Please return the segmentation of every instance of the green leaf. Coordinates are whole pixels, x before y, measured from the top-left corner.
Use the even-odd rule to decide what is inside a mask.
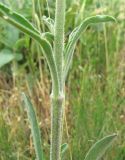
[[[66,151],[68,149],[68,145],[69,144],[65,143],[63,145],[62,143],[61,150],[61,154],[63,155]]]
[[[5,6],[1,3],[0,4],[0,17],[2,18],[6,21],[22,31],[23,32],[28,35],[32,38],[36,40],[40,45],[44,55],[48,63],[52,78],[53,83],[56,87],[56,90],[59,90],[58,77],[56,66],[54,59],[53,52],[52,48],[50,44],[46,39],[42,38],[42,37],[38,30],[24,17],[8,8],[9,7]]]
[[[22,93],[22,98],[23,100],[27,111],[29,122],[31,126],[31,130],[33,138],[33,141],[36,153],[37,159],[38,160],[44,160],[43,155],[42,145],[41,142],[40,131],[37,120],[33,105],[32,104],[29,98],[29,97],[26,96],[25,93]]]
[[[38,34],[39,34],[39,31],[25,18],[19,14],[10,9],[6,6],[1,3],[0,4],[0,16],[7,21],[12,24],[16,25],[17,27],[18,29],[18,27],[22,30],[32,30],[32,32],[34,32]]]
[[[52,45],[54,41],[54,35],[53,34],[49,32],[46,32],[42,34],[42,37],[48,40],[48,42]]]
[[[12,48],[13,48],[16,42],[19,38],[19,30],[14,27],[10,25],[6,25],[6,23],[3,23],[3,20],[0,24],[0,27],[2,31],[0,35],[0,42],[6,45],[7,47]]]
[[[0,53],[0,69],[2,67],[13,60],[15,57],[13,53],[9,50],[7,49],[3,49]]]
[[[94,16],[87,18],[77,27],[73,30],[69,37],[69,39],[68,44],[67,44],[64,52],[65,60],[64,76],[64,81],[66,78],[67,74],[70,67],[70,66],[74,52],[75,46],[83,31],[85,31],[85,30],[89,25],[93,23],[108,22],[112,21],[114,22],[116,21],[115,18],[111,17],[113,16],[103,15],[98,15]]]
[[[42,39],[38,30],[24,17],[8,8],[9,7],[5,6],[1,3],[0,4],[0,17],[4,19],[6,21],[22,31],[23,32],[27,34],[31,37],[37,41],[44,47],[44,43],[46,43],[46,45],[48,45],[47,41],[44,39]]]
[[[100,160],[103,156],[107,149],[111,146],[117,135],[115,134],[111,135],[105,137],[94,144],[87,154],[84,160]]]
[[[54,34],[54,20],[49,17],[43,16],[42,19],[52,34]]]

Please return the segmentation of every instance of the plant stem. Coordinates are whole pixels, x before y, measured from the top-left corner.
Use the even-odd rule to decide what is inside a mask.
[[[55,97],[51,96],[51,105],[52,103],[51,112],[51,147],[50,156],[50,160],[60,160],[61,158],[60,151],[61,153],[61,147],[62,137],[63,121],[64,108],[64,104],[65,98],[62,96],[61,96],[57,98],[53,98]]]
[[[56,6],[55,19],[54,38],[54,56],[57,69],[58,78],[59,84],[59,90],[57,91],[54,86],[54,84],[52,88],[51,103],[51,143],[50,156],[50,160],[61,160],[61,150],[62,134],[63,124],[64,106],[64,100],[65,102],[64,91],[63,75],[64,55],[63,56],[64,48],[64,34],[65,16],[65,0],[56,0]]]
[[[54,45],[54,51],[55,61],[57,66],[57,70],[59,79],[60,86],[60,90],[63,90],[62,80],[63,74],[64,57],[63,53],[64,51],[64,33],[65,17],[65,0],[56,0],[56,6],[55,19],[54,38],[55,36]]]

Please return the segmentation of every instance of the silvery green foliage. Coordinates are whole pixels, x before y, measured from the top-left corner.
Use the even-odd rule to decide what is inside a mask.
[[[117,135],[115,134],[111,135],[105,137],[94,144],[90,149],[85,158],[85,160],[100,160],[103,156],[107,149],[111,146],[115,139]]]
[[[32,104],[29,98],[23,93],[22,94],[22,98],[24,102],[26,109],[28,117],[31,127],[32,134],[35,148],[37,160],[44,160],[42,147],[40,135],[40,132],[36,116],[33,105]]]
[[[67,74],[69,70],[70,65],[72,60],[73,55],[76,44],[81,35],[86,29],[90,24],[98,23],[103,22],[108,22],[113,21],[113,22],[117,21],[111,16],[105,15],[96,15],[98,16],[93,16],[85,19],[81,24],[72,31],[69,37],[69,40],[67,44],[66,45],[65,51],[64,52],[65,58],[64,73],[64,81],[65,81]]]
[[[19,14],[13,11],[4,5],[0,3],[0,17],[4,19],[6,21],[22,31],[23,32],[28,35],[32,38],[36,40],[40,45],[43,51],[45,57],[48,63],[50,70],[53,82],[53,84],[57,84],[55,86],[59,87],[58,86],[58,81],[56,67],[52,51],[52,47],[48,41],[44,38],[43,37],[37,29],[25,18]]]
[[[90,24],[103,22],[116,21],[113,17],[106,15],[100,15],[94,16],[87,18],[77,27],[73,30],[69,37],[68,43],[64,47],[64,36],[65,14],[65,0],[56,0],[55,24],[53,20],[47,18],[43,19],[50,30],[50,32],[44,33],[40,33],[26,18],[15,12],[10,9],[1,3],[0,4],[0,17],[20,30],[38,42],[45,57],[47,61],[50,70],[52,81],[52,93],[51,97],[52,107],[52,115],[51,124],[52,128],[51,135],[51,149],[50,160],[61,160],[61,145],[62,129],[61,125],[62,125],[64,103],[65,93],[64,89],[65,83],[66,78],[70,67],[76,44],[81,35]],[[40,133],[35,112],[29,98],[23,93],[23,98],[27,110],[28,116],[31,126],[32,133],[36,154],[38,160],[43,160],[43,153],[41,147],[41,142]],[[113,142],[116,135],[112,135],[106,137],[102,139],[93,146],[88,153],[85,158],[85,160],[98,160],[102,157],[104,153]],[[62,154],[68,148],[67,144],[62,145]],[[52,47],[54,43],[54,48]]]

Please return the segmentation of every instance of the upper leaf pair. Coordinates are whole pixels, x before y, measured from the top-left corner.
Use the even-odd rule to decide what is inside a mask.
[[[45,24],[51,27],[49,28],[52,33],[48,32],[42,34],[25,18],[19,14],[13,11],[7,7],[0,3],[0,17],[4,19],[6,21],[19,29],[23,32],[27,34],[32,38],[36,40],[40,45],[42,49],[44,55],[48,63],[51,74],[53,85],[55,84],[56,88],[56,90],[59,90],[59,85],[58,76],[57,72],[56,63],[54,59],[52,47],[50,43],[52,43],[54,38],[53,35],[53,33],[54,21],[44,18]],[[85,19],[80,25],[73,30],[69,37],[69,40],[65,48],[64,53],[64,60],[63,77],[63,81],[64,83],[66,78],[70,67],[74,51],[75,47],[76,44],[82,33],[88,26],[89,25],[93,23],[107,22],[111,21],[115,21],[116,20],[112,17],[107,15],[96,15],[98,16],[93,16]]]

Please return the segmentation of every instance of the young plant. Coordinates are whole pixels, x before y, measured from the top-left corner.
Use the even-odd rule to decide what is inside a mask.
[[[106,15],[100,15],[89,17],[82,21],[80,25],[73,30],[69,37],[68,43],[64,46],[64,40],[65,10],[65,0],[56,0],[56,4],[55,19],[54,26],[52,24],[50,19],[45,19],[46,24],[51,24],[51,28],[50,32],[44,33],[40,33],[40,31],[35,28],[28,20],[19,14],[10,9],[6,6],[0,3],[0,17],[9,23],[16,27],[29,36],[38,42],[45,57],[47,61],[49,68],[52,80],[52,92],[50,97],[51,99],[51,143],[50,156],[50,160],[61,160],[62,155],[67,148],[67,144],[63,144],[61,148],[62,138],[63,120],[65,101],[65,83],[68,72],[69,71],[73,56],[75,47],[77,42],[81,35],[86,29],[90,24],[103,22],[116,21],[113,17]],[[23,93],[22,95],[27,111],[32,133],[34,145],[36,153],[37,160],[45,160],[41,146],[40,130],[39,129],[36,116],[32,104],[27,96]],[[112,143],[116,136],[116,134],[113,134],[102,139],[95,144],[86,155],[85,160],[99,160],[103,155],[107,149]],[[54,48],[51,46],[54,42]],[[54,31],[51,29],[54,27]]]

